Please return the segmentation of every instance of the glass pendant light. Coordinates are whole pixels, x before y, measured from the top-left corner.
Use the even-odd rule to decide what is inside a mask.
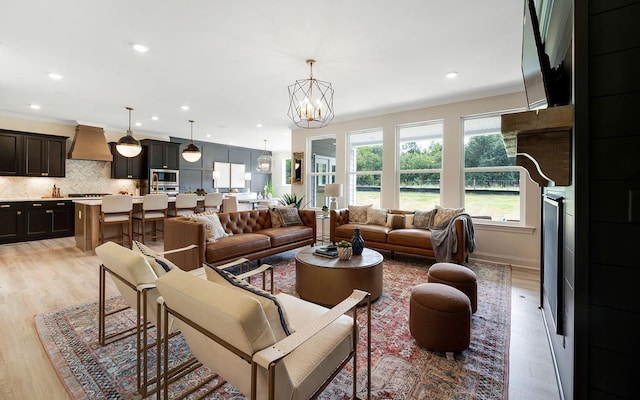
[[[256,169],[258,172],[267,174],[271,173],[272,165],[272,158],[267,152],[266,148],[266,144],[267,140],[264,140],[265,144],[265,148],[262,154],[257,160],[257,164],[258,164]]]
[[[191,141],[182,151],[182,155],[185,160],[189,162],[194,162],[198,161],[201,157],[201,152],[199,148],[193,143],[193,120],[188,120],[191,124]]]
[[[142,147],[140,141],[136,140],[132,135],[131,126],[131,111],[134,109],[130,107],[125,107],[129,112],[129,125],[126,136],[121,137],[116,144],[116,148],[119,154],[125,157],[131,158],[136,156],[141,153]]]

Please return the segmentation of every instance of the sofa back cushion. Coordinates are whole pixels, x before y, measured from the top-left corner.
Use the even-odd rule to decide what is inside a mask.
[[[271,217],[269,211],[270,210],[263,209],[259,210],[243,211],[231,213],[219,213],[218,216],[222,226],[227,233],[237,234],[254,232],[271,227]]]

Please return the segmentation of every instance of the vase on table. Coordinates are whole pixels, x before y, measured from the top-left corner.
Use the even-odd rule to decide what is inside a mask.
[[[364,240],[362,236],[361,235],[359,226],[354,228],[354,233],[351,240],[352,246],[352,254],[355,255],[361,255],[363,251],[364,247]]]
[[[350,247],[337,247],[338,255],[339,259],[342,260],[348,260],[351,258],[352,254],[352,248]]]

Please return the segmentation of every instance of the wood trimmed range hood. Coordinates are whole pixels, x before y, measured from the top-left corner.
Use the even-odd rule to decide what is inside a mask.
[[[113,161],[113,157],[105,137],[104,128],[86,125],[77,125],[70,152],[68,154],[68,159],[82,160],[105,161]]]

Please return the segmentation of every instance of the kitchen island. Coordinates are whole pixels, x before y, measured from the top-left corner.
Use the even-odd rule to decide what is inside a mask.
[[[75,234],[76,246],[84,251],[93,251],[99,244],[100,219],[102,199],[98,198],[82,198],[73,200],[75,208],[74,216],[75,220]],[[144,196],[133,196],[133,213],[141,211]],[[108,237],[115,235],[119,226],[105,226],[105,236]],[[175,197],[169,197],[169,210],[175,209]],[[204,196],[198,196],[198,208],[204,207]]]

